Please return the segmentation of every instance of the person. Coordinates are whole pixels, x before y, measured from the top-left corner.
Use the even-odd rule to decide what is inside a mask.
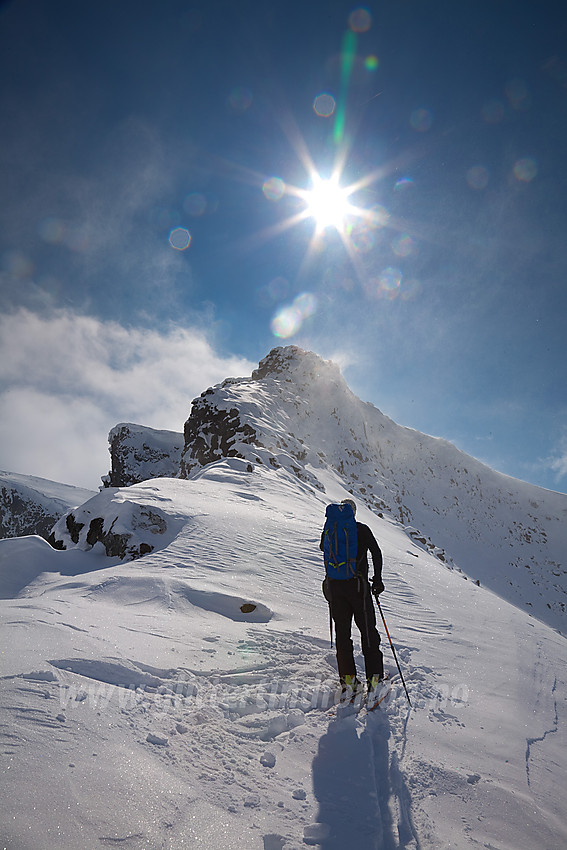
[[[374,574],[372,580],[372,591],[381,594],[384,590],[382,575],[383,558],[381,550],[370,528],[366,525],[356,521],[357,539],[356,566],[355,577],[348,579],[333,579],[327,576],[323,585],[324,594],[329,604],[331,616],[335,626],[336,640],[336,654],[339,676],[343,693],[350,689],[354,694],[361,689],[361,684],[357,677],[351,634],[353,617],[360,632],[368,690],[373,690],[384,677],[383,655],[380,648],[381,639],[377,629],[375,612],[368,575],[369,569],[368,554],[369,550],[372,557]],[[356,503],[350,499],[345,499],[341,504],[349,504],[356,516]],[[321,535],[320,550],[324,551],[324,530]]]

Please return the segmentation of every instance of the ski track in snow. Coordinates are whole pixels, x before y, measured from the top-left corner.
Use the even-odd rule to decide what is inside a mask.
[[[546,850],[564,850],[561,785],[547,776],[561,777],[565,681],[559,668],[550,676],[551,659],[565,659],[564,639],[420,551],[409,558],[405,532],[366,513],[385,553],[383,609],[413,704],[410,708],[378,613],[377,620],[393,690],[374,714],[340,707],[333,712],[337,678],[334,650],[329,645],[318,534],[324,500],[284,478],[244,475],[220,464],[200,481],[152,483],[150,495],[132,487],[132,497],[171,503],[186,498],[184,525],[164,548],[129,564],[97,562],[101,571],[72,576],[42,575],[18,598],[3,601],[5,646],[0,683],[0,755],[9,809],[0,822],[7,847],[74,849],[119,846],[133,850],[175,850],[182,846],[239,850],[297,850],[301,847],[428,850],[490,848],[532,850],[535,835]],[[364,667],[357,633],[354,629],[356,665]],[[32,804],[40,815],[29,819]]]
[[[558,732],[559,724],[559,720],[556,700],[553,701],[554,711],[553,726],[543,732],[541,736],[527,739],[526,754],[526,775],[528,787],[530,785],[530,762],[532,754],[532,749],[533,745],[544,741],[548,736]],[[552,693],[554,695],[557,683],[556,678],[552,689]]]
[[[334,653],[325,640],[295,632],[265,631],[251,624],[235,648],[243,662],[235,668],[207,672],[196,668],[158,669],[134,660],[125,663],[103,659],[66,658],[49,660],[58,683],[50,682],[49,670],[33,674],[41,687],[19,689],[28,698],[34,694],[42,704],[39,708],[12,707],[15,725],[40,725],[56,731],[58,743],[77,744],[81,726],[80,717],[89,708],[99,716],[112,714],[112,722],[132,746],[151,746],[166,769],[186,781],[212,785],[216,803],[231,814],[272,809],[277,783],[270,781],[270,769],[293,756],[294,749],[313,749],[312,770],[313,800],[310,783],[287,779],[287,797],[277,802],[283,834],[269,833],[264,846],[291,846],[285,837],[297,833],[296,823],[304,823],[302,841],[331,850],[347,847],[349,840],[367,848],[421,847],[413,824],[411,796],[402,769],[409,709],[395,669],[392,680],[393,696],[373,716],[329,718],[326,711],[336,697]],[[171,593],[172,584],[132,576],[110,578],[90,586],[86,597],[137,607],[150,604],[175,609],[175,596],[199,604],[200,596]],[[402,578],[392,571],[392,605],[396,600],[411,607],[409,632],[439,636],[451,626],[424,606]],[[398,654],[416,705],[436,702],[440,698],[432,671],[411,665],[412,648],[398,644]],[[143,834],[131,833],[120,838],[121,846],[143,846]],[[201,651],[215,657],[220,639],[210,635]],[[60,710],[56,716],[46,710],[44,700],[56,701],[55,689],[59,688]],[[47,609],[59,627],[66,627],[64,610]],[[451,716],[437,707],[431,713],[442,723],[452,722]],[[139,629],[139,633],[171,639],[170,635]],[[356,659],[362,665],[360,647]],[[258,763],[264,768],[259,779]]]
[[[387,850],[397,847],[420,847],[412,819],[411,796],[401,768],[409,710],[396,673],[392,678],[393,694],[383,709],[362,718],[355,715],[330,718],[325,710],[335,702],[336,690],[333,654],[319,638],[277,631],[267,634],[252,627],[237,646],[241,656],[251,661],[236,670],[218,670],[207,675],[184,669],[161,670],[133,661],[127,664],[93,659],[51,659],[49,670],[32,674],[31,685],[16,688],[21,697],[35,697],[39,708],[25,707],[20,699],[7,712],[26,740],[25,728],[40,726],[54,730],[58,742],[72,749],[79,743],[82,716],[89,710],[99,716],[111,716],[121,738],[130,739],[130,746],[151,746],[166,769],[185,781],[212,785],[216,804],[232,814],[273,809],[274,793],[281,795],[281,782],[271,782],[270,773],[277,764],[292,758],[294,749],[313,749],[312,780],[314,800],[309,783],[289,778],[284,784],[288,793],[277,802],[283,834],[266,833],[266,846],[291,847],[286,836],[297,834],[297,823],[304,823],[302,842],[333,850],[350,845]],[[409,683],[423,684],[427,677],[408,663],[411,653],[400,648]],[[133,833],[120,837],[121,846],[143,847],[144,834]],[[59,690],[59,711],[54,718],[53,709]],[[260,657],[273,659],[261,666],[254,660]],[[215,638],[209,638],[210,650],[215,653]],[[433,695],[433,685],[423,691]],[[17,735],[10,745],[18,747]],[[264,768],[258,777],[258,763]],[[106,835],[104,843],[115,840]]]
[[[549,716],[551,710],[552,715],[547,722],[551,724],[540,734],[526,739],[525,765],[527,786],[531,787],[531,779],[530,770],[534,752],[538,748],[534,745],[542,744],[551,735],[556,734],[559,730],[559,714],[556,694],[558,682],[557,676],[553,676],[553,683],[549,689],[549,672],[542,666],[542,647],[538,644],[536,658],[536,667],[538,674],[535,684],[536,688],[534,704],[534,712],[539,718],[542,714]],[[542,718],[542,722],[546,723],[546,719]]]
[[[274,807],[274,792],[284,798],[277,801],[281,833],[266,833],[265,846],[292,847],[289,838],[330,849],[355,845],[371,848],[418,847],[411,819],[411,799],[400,769],[398,751],[405,735],[406,702],[393,677],[394,695],[388,702],[388,709],[362,718],[355,715],[330,718],[325,710],[335,702],[336,690],[333,656],[321,639],[285,632],[264,633],[252,627],[238,646],[241,656],[251,655],[249,669],[218,671],[205,675],[178,669],[161,670],[133,661],[122,663],[93,659],[52,659],[48,670],[31,672],[29,679],[14,677],[13,704],[3,706],[5,719],[1,730],[5,754],[15,754],[37,736],[39,728],[52,731],[55,743],[71,752],[81,748],[81,730],[97,717],[106,717],[115,734],[131,747],[150,747],[167,772],[190,784],[211,785],[216,803],[231,814],[269,810]],[[276,765],[294,760],[294,750],[304,751],[313,750],[312,783],[293,778],[293,769],[287,781],[273,781],[270,775]],[[145,845],[145,833],[131,832],[118,838],[100,836],[100,842],[137,848]],[[261,669],[252,659],[259,656],[273,658]],[[303,834],[297,834],[297,823],[303,823]],[[419,671],[405,671],[419,680]]]

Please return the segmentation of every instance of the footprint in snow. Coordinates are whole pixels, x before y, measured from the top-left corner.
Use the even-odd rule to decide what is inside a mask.
[[[275,754],[267,750],[260,758],[260,763],[264,766],[269,768],[273,768],[276,763],[276,758]]]
[[[264,847],[263,850],[283,850],[285,843],[286,845],[287,839],[280,835],[276,834],[268,834],[263,836]]]
[[[308,845],[315,845],[323,843],[328,837],[330,832],[330,828],[328,824],[320,823],[315,823],[304,827],[304,843]]]

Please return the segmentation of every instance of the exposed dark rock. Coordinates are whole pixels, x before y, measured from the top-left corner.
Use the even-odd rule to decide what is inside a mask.
[[[0,539],[33,535],[39,535],[48,541],[53,525],[73,507],[85,501],[94,494],[90,491],[33,476],[7,472],[0,472]]]
[[[77,522],[73,514],[69,513],[66,518],[65,523],[70,536],[73,543],[77,544],[79,541],[80,532],[84,526],[84,523]]]
[[[45,509],[45,507],[29,498],[27,499],[15,488],[5,484],[0,487],[0,539],[12,537],[18,537],[37,534],[47,540],[50,530],[54,524],[64,512],[63,508],[59,514]]]
[[[103,539],[103,533],[104,517],[97,517],[91,521],[86,537],[87,545],[94,546],[96,542]]]
[[[301,373],[302,379],[306,377],[315,380],[320,377],[322,372],[335,379],[342,380],[339,367],[331,361],[326,361],[313,352],[306,351],[294,345],[283,347],[277,347],[271,350],[268,355],[259,362],[258,368],[252,372],[252,380],[256,381],[271,376],[282,376],[286,380],[292,380],[293,373],[297,370]]]
[[[241,422],[239,411],[235,408],[227,410],[218,408],[207,399],[208,393],[204,393],[193,402],[191,414],[184,427],[185,447],[182,455],[180,467],[180,477],[187,478],[195,467],[204,466],[225,457],[245,457],[234,444],[240,443],[254,445],[257,439],[256,431],[248,424]]]
[[[66,548],[63,541],[56,539],[52,530],[46,538],[45,538],[50,545],[55,549],[62,551]]]
[[[152,478],[177,476],[183,444],[183,434],[176,432],[153,429],[148,427],[129,423],[121,423],[111,430],[108,437],[111,460],[111,470],[102,480],[105,487],[118,487],[129,486]]]

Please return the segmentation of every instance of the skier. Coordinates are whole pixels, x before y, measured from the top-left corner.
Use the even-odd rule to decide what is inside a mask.
[[[370,528],[363,523],[355,522],[357,543],[356,552],[356,567],[352,578],[332,578],[327,574],[322,589],[328,602],[336,634],[336,655],[342,692],[355,695],[363,689],[357,677],[351,635],[353,617],[360,632],[368,690],[372,691],[384,677],[383,655],[380,649],[380,636],[377,630],[375,612],[371,591],[380,594],[385,590],[382,580],[382,553]],[[369,566],[367,554],[371,551],[374,573],[371,586],[368,579]],[[356,505],[352,499],[344,499],[340,506],[350,505],[354,519],[356,512]],[[325,552],[325,540],[326,524],[321,536],[320,549]]]

